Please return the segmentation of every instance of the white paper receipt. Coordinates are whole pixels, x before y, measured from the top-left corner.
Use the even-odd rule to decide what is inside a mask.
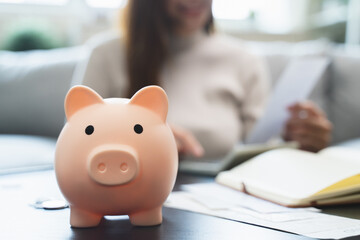
[[[255,125],[253,130],[248,137],[245,142],[249,144],[258,143],[265,143],[273,137],[279,136],[288,117],[287,107],[294,103],[307,99],[326,69],[329,63],[328,59],[324,57],[304,57],[291,61],[283,72],[274,89],[266,107],[263,116]]]

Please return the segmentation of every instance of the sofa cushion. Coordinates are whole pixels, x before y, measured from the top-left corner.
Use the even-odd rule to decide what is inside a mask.
[[[53,138],[40,137],[32,136],[16,135],[12,134],[9,135],[5,134],[0,134],[0,175],[5,174],[28,171],[37,170],[42,170],[49,169],[53,168],[56,140]]]
[[[63,49],[31,51],[25,52],[10,52],[4,51],[0,52],[0,133],[27,134],[49,136],[57,136],[63,126],[65,117],[63,107],[63,103],[65,95],[70,86],[71,81],[75,65],[80,59],[84,57],[84,48],[76,47]]]
[[[329,108],[329,117],[334,124],[333,139],[334,143],[337,143],[346,140],[360,137],[360,49],[358,48],[349,50],[339,47],[333,51],[332,56],[333,61],[330,69]]]

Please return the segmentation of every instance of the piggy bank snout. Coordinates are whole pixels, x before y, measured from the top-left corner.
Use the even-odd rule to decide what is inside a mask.
[[[90,153],[87,164],[87,168],[89,176],[96,182],[105,185],[118,185],[125,184],[133,180],[137,175],[139,169],[138,158],[136,151],[132,148],[128,146],[118,145],[107,145],[105,146],[101,146],[95,149]]]

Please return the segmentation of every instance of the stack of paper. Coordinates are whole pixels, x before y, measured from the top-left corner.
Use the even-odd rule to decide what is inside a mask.
[[[318,209],[314,208],[288,208],[266,201],[253,197],[244,193],[233,190],[214,183],[208,183],[204,184],[199,184],[183,185],[184,192],[173,192],[168,199],[165,206],[168,207],[186,210],[229,219],[277,229],[302,235],[314,238],[327,239],[336,239],[360,235],[360,220],[346,218],[320,213]]]

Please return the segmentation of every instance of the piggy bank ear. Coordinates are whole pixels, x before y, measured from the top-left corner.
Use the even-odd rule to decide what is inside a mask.
[[[65,112],[67,120],[69,120],[73,114],[83,108],[91,105],[100,103],[104,103],[102,97],[89,87],[79,85],[71,88],[68,92],[65,99]]]
[[[168,99],[166,94],[164,90],[161,88],[157,86],[148,86],[143,88],[136,92],[132,98],[130,100],[129,104],[137,105],[148,109],[154,112],[158,115],[159,115],[163,122],[166,122],[167,115],[168,109]]]

